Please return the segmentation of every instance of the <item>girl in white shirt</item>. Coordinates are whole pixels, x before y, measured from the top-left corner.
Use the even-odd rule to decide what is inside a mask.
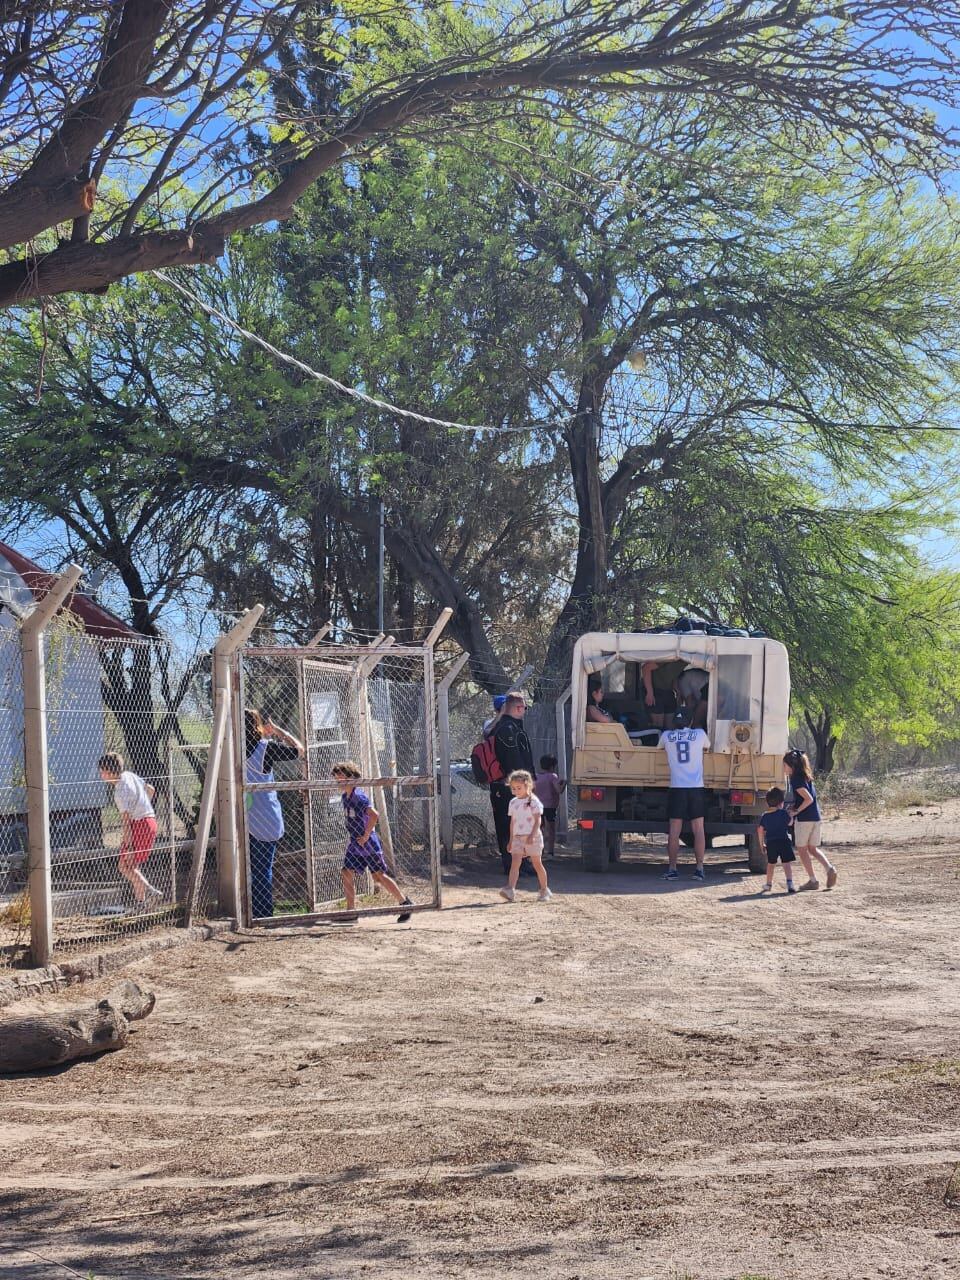
[[[543,805],[534,792],[534,780],[532,774],[525,770],[514,770],[507,780],[513,796],[509,804],[510,834],[507,848],[511,858],[511,863],[507,886],[500,890],[500,896],[507,902],[515,901],[515,891],[523,858],[529,858],[537,876],[540,890],[538,901],[549,901],[552,897],[542,859],[544,846],[542,828]]]
[[[118,865],[120,872],[130,884],[137,904],[142,907],[163,901],[163,894],[148,882],[141,868],[148,860],[157,836],[157,824],[152,802],[156,789],[138,775],[125,769],[123,759],[118,753],[108,752],[98,761],[101,780],[114,787],[114,801],[121,816],[122,828]]]

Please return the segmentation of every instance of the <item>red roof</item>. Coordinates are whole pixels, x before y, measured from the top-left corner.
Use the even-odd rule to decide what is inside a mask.
[[[125,637],[134,637],[139,634],[114,614],[96,603],[86,595],[75,591],[67,600],[64,607],[81,620],[86,631],[93,635],[112,638]],[[56,580],[58,575],[46,572],[34,562],[8,545],[0,542],[0,553],[10,564],[29,588],[37,600],[43,599]]]

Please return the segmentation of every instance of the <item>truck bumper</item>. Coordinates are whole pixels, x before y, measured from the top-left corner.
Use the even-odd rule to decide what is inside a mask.
[[[583,820],[592,821],[595,830],[636,834],[669,833],[669,822],[665,820],[623,820],[599,813],[589,816],[584,813],[578,821],[578,827]],[[750,818],[735,822],[705,821],[704,828],[706,835],[736,835],[747,836],[755,831],[757,818]]]

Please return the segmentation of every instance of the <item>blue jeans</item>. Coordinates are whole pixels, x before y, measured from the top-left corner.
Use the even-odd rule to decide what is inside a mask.
[[[252,915],[257,918],[271,917],[273,913],[273,868],[277,845],[277,841],[263,841],[251,837],[249,841],[250,855],[250,880]]]

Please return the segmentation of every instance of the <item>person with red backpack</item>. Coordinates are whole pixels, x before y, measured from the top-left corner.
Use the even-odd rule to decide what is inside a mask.
[[[523,722],[525,707],[524,695],[518,691],[511,691],[506,695],[502,711],[489,736],[493,744],[496,766],[492,771],[495,777],[488,775],[492,810],[503,869],[506,874],[510,872],[511,858],[508,848],[510,837],[510,825],[509,808],[513,793],[505,780],[515,771],[524,770],[535,776],[532,747]],[[526,858],[523,864],[523,874],[533,874]]]

